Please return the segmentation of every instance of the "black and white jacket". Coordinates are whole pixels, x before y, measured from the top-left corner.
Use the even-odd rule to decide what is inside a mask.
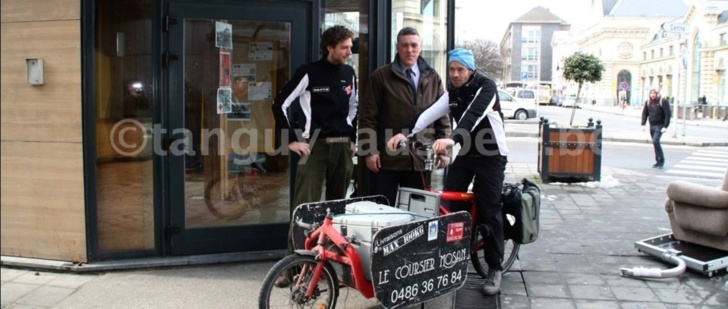
[[[283,87],[275,99],[272,108],[277,126],[288,132],[289,142],[306,140],[312,138],[341,137],[349,137],[355,142],[356,133],[353,123],[357,114],[356,87],[357,83],[355,73],[352,67],[348,65],[336,65],[328,62],[325,57],[318,61],[304,65],[298,68],[291,79]],[[305,118],[301,134],[297,135],[291,128],[291,120],[287,110],[296,99],[298,99]]]

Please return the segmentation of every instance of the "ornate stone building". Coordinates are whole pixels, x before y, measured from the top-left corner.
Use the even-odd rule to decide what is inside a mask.
[[[645,100],[651,88],[659,89],[664,96],[675,97],[680,104],[698,103],[698,98],[705,96],[709,105],[728,105],[725,71],[728,52],[728,1],[702,0],[624,0],[608,1],[593,1],[592,13],[597,17],[594,24],[577,33],[556,33],[552,42],[554,57],[554,83],[564,88],[566,93],[576,93],[573,85],[563,79],[559,71],[562,58],[576,52],[591,53],[600,58],[605,66],[601,82],[585,86],[584,97],[603,105],[618,104],[620,91],[624,89],[629,104],[639,104]],[[669,25],[686,26],[678,29],[669,29]]]

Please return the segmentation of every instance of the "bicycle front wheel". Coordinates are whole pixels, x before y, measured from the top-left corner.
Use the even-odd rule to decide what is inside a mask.
[[[248,201],[244,200],[242,192],[240,188],[240,177],[237,176],[232,178],[228,179],[228,189],[223,187],[223,183],[221,178],[215,179],[207,184],[205,188],[204,195],[205,202],[208,209],[214,216],[220,219],[229,220],[240,218],[245,214],[248,208]]]
[[[314,271],[318,263],[314,257],[294,254],[284,258],[273,266],[264,279],[259,297],[259,307],[264,309],[273,308],[334,308],[338,297],[338,281],[334,268],[327,264],[322,270],[311,297],[306,296],[314,274]],[[281,276],[286,276],[290,284],[285,287],[276,287],[275,282]]]

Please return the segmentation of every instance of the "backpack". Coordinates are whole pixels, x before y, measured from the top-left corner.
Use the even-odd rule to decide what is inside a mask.
[[[501,198],[503,206],[504,236],[505,239],[513,239],[516,243],[523,244],[533,243],[538,237],[539,229],[540,207],[541,196],[539,187],[534,183],[524,178],[521,183],[505,184]],[[509,220],[508,215],[513,217],[515,221]]]

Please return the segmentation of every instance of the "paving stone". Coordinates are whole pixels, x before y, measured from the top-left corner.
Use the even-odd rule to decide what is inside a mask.
[[[68,296],[75,292],[75,289],[59,287],[47,286],[41,286],[24,296],[17,300],[17,303],[21,304],[41,306],[45,306],[49,307],[54,305],[58,303],[64,299]]]
[[[576,299],[574,302],[577,309],[620,309],[622,308],[618,302],[612,301],[590,300],[585,300]]]
[[[611,287],[612,292],[613,292],[618,300],[633,301],[639,301],[656,302],[660,299],[654,294],[652,290],[648,288],[632,287]]]
[[[47,272],[32,272],[32,271],[17,277],[12,282],[33,284],[42,285],[51,281],[58,278],[59,274]]]
[[[0,293],[3,302],[13,302],[17,300],[31,292],[39,287],[39,285],[32,284],[11,282],[6,282],[8,283],[3,283],[0,287]]]
[[[551,309],[555,308],[564,309],[575,309],[576,307],[572,300],[565,298],[552,298],[532,297],[530,303],[530,308],[538,308]]]
[[[568,285],[569,290],[574,299],[601,300],[616,300],[614,295],[609,288],[605,286],[589,285]]]

